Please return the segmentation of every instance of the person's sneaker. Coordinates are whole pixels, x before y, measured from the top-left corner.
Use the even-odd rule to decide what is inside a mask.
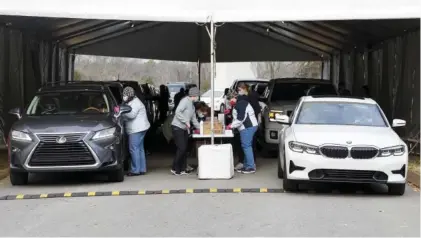
[[[182,175],[186,175],[190,174],[190,172],[182,171],[178,173],[174,170],[171,170],[171,173],[174,175],[178,176]]]
[[[253,168],[247,168],[249,169],[243,168],[241,171],[241,173],[246,174],[251,174],[256,172],[257,171]]]
[[[194,168],[192,166],[188,165],[187,164],[186,171],[187,172],[193,172],[194,170]]]
[[[239,163],[235,166],[235,170],[238,172],[241,172],[244,167],[243,163]]]

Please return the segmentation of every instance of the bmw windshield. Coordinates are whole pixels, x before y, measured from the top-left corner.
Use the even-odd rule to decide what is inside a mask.
[[[44,93],[36,95],[27,109],[26,114],[30,116],[53,115],[62,115],[85,114],[104,114],[109,113],[109,103],[105,94],[101,92],[93,91],[74,91],[70,92],[52,92]]]
[[[339,102],[304,102],[301,107],[295,123],[298,124],[325,125],[341,125],[364,126],[387,127],[386,120],[382,114],[378,105],[374,104],[359,103]]]

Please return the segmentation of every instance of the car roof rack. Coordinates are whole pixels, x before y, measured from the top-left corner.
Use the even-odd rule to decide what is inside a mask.
[[[365,97],[355,96],[338,95],[309,95],[310,97],[317,98],[341,98],[358,99],[363,100],[367,99]]]

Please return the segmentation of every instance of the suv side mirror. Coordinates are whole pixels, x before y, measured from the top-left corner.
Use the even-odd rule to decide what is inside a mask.
[[[14,115],[19,119],[23,118],[22,117],[21,110],[20,108],[13,108],[15,109],[11,109],[9,112],[9,114]]]
[[[406,121],[401,119],[394,119],[392,125],[392,127],[402,127],[406,125]]]
[[[268,98],[266,97],[259,97],[259,101],[262,102],[267,103],[268,102]]]
[[[275,114],[275,121],[281,124],[285,124],[289,125],[290,124],[290,120],[289,116],[285,115],[283,115]]]
[[[132,108],[130,106],[126,105],[122,105],[115,107],[115,111],[114,109],[115,115],[113,116],[117,118],[119,117],[123,114],[131,112]]]

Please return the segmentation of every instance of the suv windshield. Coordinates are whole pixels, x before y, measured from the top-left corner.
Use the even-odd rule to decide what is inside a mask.
[[[171,85],[171,84],[166,86],[168,87],[170,93],[178,93],[182,87],[183,89],[184,87],[184,85],[180,84],[173,84]]]
[[[215,99],[217,97],[222,97],[224,93],[223,91],[216,91],[215,89],[214,94]],[[211,97],[211,92],[213,91],[209,90],[200,96],[205,97]]]
[[[337,95],[336,89],[333,85],[329,84],[305,83],[275,83],[273,88],[271,97],[271,101],[295,101],[303,96],[310,95]]]
[[[260,86],[258,87],[263,87],[263,84],[265,87],[268,83],[269,82],[255,81],[250,81],[246,80],[248,81],[237,81],[235,90],[237,91],[239,89],[237,88],[240,83],[242,83],[246,84],[249,88],[250,89],[254,88],[254,86],[259,84]]]
[[[386,127],[387,125],[385,119],[381,113],[379,107],[374,104],[339,102],[304,102],[302,105],[295,124],[333,125],[342,125],[365,126]]]
[[[105,94],[101,92],[89,91],[75,91],[71,92],[55,92],[43,93],[35,96],[27,110],[27,115],[56,115],[79,114],[98,114],[109,113],[109,103]]]

